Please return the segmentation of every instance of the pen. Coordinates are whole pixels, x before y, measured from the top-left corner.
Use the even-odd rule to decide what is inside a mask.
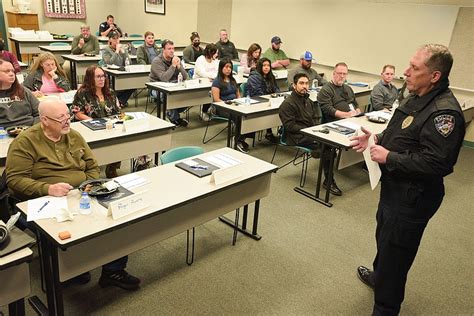
[[[192,169],[197,170],[207,170],[208,168],[207,166],[199,165],[198,165],[191,166]]]
[[[38,211],[39,212],[43,210],[50,202],[51,201],[46,201],[40,208]]]

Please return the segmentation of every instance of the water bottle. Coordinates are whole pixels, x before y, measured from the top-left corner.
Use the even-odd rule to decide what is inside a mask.
[[[0,127],[0,142],[4,143],[5,141],[6,143],[6,138],[8,137],[6,132],[4,128],[5,127]]]
[[[183,76],[181,72],[178,74],[177,81],[178,79],[178,85],[181,85],[183,81]]]
[[[246,98],[245,99],[245,103],[246,105],[250,105],[251,103],[251,99],[249,95],[247,94]]]
[[[79,212],[84,215],[87,215],[91,213],[91,208],[90,203],[91,201],[89,196],[87,192],[82,192],[82,194],[79,203],[80,209],[79,207]]]
[[[315,88],[317,88],[319,84],[317,79],[314,79],[312,82],[312,89],[315,90],[317,89]]]
[[[130,70],[130,61],[128,57],[125,59],[125,71],[129,72]]]

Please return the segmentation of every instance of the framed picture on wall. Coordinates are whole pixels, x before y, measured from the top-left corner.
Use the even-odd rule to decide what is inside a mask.
[[[160,14],[165,15],[165,0],[144,0],[145,4],[145,12],[147,13]]]

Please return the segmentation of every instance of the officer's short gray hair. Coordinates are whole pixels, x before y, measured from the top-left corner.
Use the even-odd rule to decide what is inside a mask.
[[[426,62],[426,66],[430,68],[431,71],[441,71],[441,78],[446,78],[449,76],[453,63],[453,57],[451,53],[447,47],[443,45],[439,44],[427,44],[423,46],[422,45],[421,49],[426,51],[431,55]]]

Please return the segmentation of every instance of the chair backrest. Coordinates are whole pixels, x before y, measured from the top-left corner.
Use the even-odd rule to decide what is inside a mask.
[[[371,112],[373,111],[372,102],[371,95],[369,98],[369,104],[366,105],[365,112]]]
[[[144,35],[136,34],[129,34],[128,37],[139,38],[140,38]]]
[[[166,152],[162,155],[160,156],[160,160],[161,164],[166,164],[182,159],[188,158],[197,155],[201,154],[205,151],[200,147],[196,146],[182,146],[184,147],[180,147],[174,148]]]
[[[69,43],[65,42],[53,42],[48,45],[50,46],[66,46],[70,45]]]
[[[248,91],[247,86],[247,82],[243,82],[245,83],[241,83],[240,87],[240,91],[241,97],[243,97],[247,96]]]
[[[145,42],[142,40],[138,40],[136,41],[132,41],[131,43],[132,45],[137,47],[138,46],[144,45]]]

